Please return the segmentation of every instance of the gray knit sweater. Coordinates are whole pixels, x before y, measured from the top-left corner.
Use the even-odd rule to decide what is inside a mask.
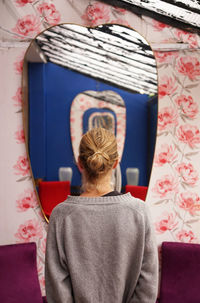
[[[158,258],[153,229],[149,217],[146,204],[142,201],[133,197],[128,193],[123,195],[91,198],[85,197],[69,196],[66,201],[58,205],[53,211],[50,220],[47,239],[46,262],[45,271],[46,289],[47,303],[155,303],[157,295],[158,283]]]

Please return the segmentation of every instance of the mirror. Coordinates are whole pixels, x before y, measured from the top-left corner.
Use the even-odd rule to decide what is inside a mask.
[[[100,115],[104,122],[108,121],[116,125],[115,129],[125,142],[120,166],[122,181],[122,191],[127,182],[126,169],[132,167],[139,170],[139,185],[148,186],[153,157],[157,122],[157,75],[156,62],[151,48],[147,42],[141,35],[131,28],[116,24],[107,24],[92,28],[71,24],[60,24],[47,29],[36,37],[29,47],[25,55],[23,73],[23,104],[24,122],[26,143],[33,173],[33,179],[37,188],[39,180],[58,182],[60,168],[65,167],[71,168],[72,172],[71,189],[71,194],[77,194],[80,188],[81,178],[76,164],[72,147],[73,135],[71,131],[74,118],[70,113],[73,101],[80,94],[86,95],[87,91],[93,92],[91,97],[95,99],[95,91],[100,94],[100,102],[95,104],[93,109],[88,95],[83,104],[79,103],[79,109],[84,109],[81,118],[82,133],[87,130],[89,121],[93,121],[91,117]],[[104,92],[112,92],[122,98],[125,104],[126,112],[123,116],[127,130],[116,126],[120,124],[118,117],[117,108],[113,109],[105,105],[101,107],[98,104],[103,103],[109,94]],[[73,130],[77,132],[77,126]],[[86,105],[90,103],[90,108]],[[118,104],[118,108],[122,105]]]

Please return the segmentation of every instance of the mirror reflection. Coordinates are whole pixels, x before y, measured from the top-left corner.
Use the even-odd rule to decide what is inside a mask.
[[[76,164],[77,145],[83,133],[95,126],[100,125],[110,130],[116,135],[120,149],[120,164],[116,170],[114,178],[115,186],[119,190],[124,191],[127,184],[143,186],[148,186],[154,152],[157,118],[157,74],[155,58],[150,47],[143,37],[135,31],[127,27],[115,24],[102,25],[95,28],[89,28],[72,24],[62,24],[50,28],[37,36],[30,46],[25,56],[23,77],[24,93],[24,115],[26,140],[32,168],[34,181],[41,197],[47,191],[49,196],[55,195],[57,185],[65,187],[65,193],[79,194],[81,181],[81,177]],[[56,192],[58,200],[63,201],[62,190]]]

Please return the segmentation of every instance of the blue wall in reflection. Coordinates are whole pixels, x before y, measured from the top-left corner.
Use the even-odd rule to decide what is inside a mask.
[[[62,166],[70,166],[73,170],[73,174],[72,185],[76,186],[81,184],[81,179],[80,174],[75,164],[70,137],[70,123],[69,119],[71,103],[77,94],[86,90],[95,90],[99,91],[106,90],[112,90],[118,93],[123,99],[126,105],[127,116],[126,127],[126,137],[123,157],[121,162],[122,178],[122,186],[126,185],[126,180],[125,171],[127,167],[138,167],[140,171],[140,176],[139,185],[148,185],[149,167],[151,164],[153,153],[149,147],[152,146],[154,138],[155,124],[151,128],[151,118],[148,119],[149,108],[148,104],[149,96],[136,94],[121,89],[107,84],[57,65],[50,63],[45,64],[35,63],[31,63],[29,67],[29,145],[30,155],[33,172],[35,178],[41,178],[47,181],[51,181],[58,180],[58,169]],[[154,117],[157,117],[157,112],[152,110]]]

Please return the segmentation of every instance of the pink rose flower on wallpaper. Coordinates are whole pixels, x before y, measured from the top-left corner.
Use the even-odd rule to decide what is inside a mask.
[[[162,234],[166,232],[166,231],[170,231],[174,229],[177,226],[178,222],[177,223],[176,218],[173,213],[164,212],[161,217],[156,223],[155,221],[155,229],[157,233]]]
[[[154,163],[158,166],[162,166],[167,163],[171,163],[177,158],[177,154],[175,152],[175,147],[174,147],[171,145],[166,144],[162,144],[159,150],[158,151],[155,156]]]
[[[15,136],[16,142],[20,144],[25,142],[25,136],[23,128],[20,128],[15,132]]]
[[[15,171],[15,174],[18,175],[26,176],[27,175],[30,173],[30,167],[29,162],[27,156],[19,156],[19,157],[16,164],[13,167]]]
[[[23,68],[24,54],[24,52],[22,55],[18,57],[16,62],[14,63],[14,67],[17,74],[22,74]]]
[[[196,80],[199,75],[200,77],[200,63],[198,59],[196,57],[192,56],[183,56],[185,57],[181,57],[177,60],[177,64],[176,67],[178,72],[184,75],[189,77],[190,80]]]
[[[179,95],[175,100],[175,101],[180,108],[184,116],[189,118],[194,119],[198,113],[198,103],[193,100],[192,96]]]
[[[75,118],[73,117],[70,118],[70,123],[71,123],[75,122]]]
[[[194,48],[198,46],[198,43],[197,36],[198,35],[194,34],[181,30],[177,29],[173,32],[180,42],[187,43],[189,44],[191,48]]]
[[[180,230],[182,231],[179,231],[176,235],[177,240],[181,242],[188,243],[196,243],[197,241],[197,239],[192,231]]]
[[[43,275],[39,280],[40,284],[41,287],[44,288],[45,288],[45,279]]]
[[[163,23],[156,20],[152,20],[153,22],[153,24],[152,24],[155,30],[160,31],[161,31],[167,28],[170,28],[172,26]]]
[[[85,104],[86,105],[82,104],[84,105],[80,105],[80,109],[84,112],[87,108],[87,105]]]
[[[177,131],[177,138],[182,142],[189,145],[191,148],[195,148],[197,143],[198,145],[200,142],[200,132],[197,126],[188,124],[184,124],[179,127]]]
[[[196,215],[196,212],[200,210],[200,198],[196,193],[188,191],[188,192],[181,193],[178,200],[178,206],[183,209],[187,211],[192,215]]]
[[[116,6],[111,7],[115,10],[114,11],[120,14],[125,14],[127,10]]]
[[[41,245],[41,249],[43,253],[44,254],[45,254],[46,248],[46,238],[42,240]]]
[[[173,94],[176,90],[178,86],[176,85],[175,80],[171,77],[169,77],[165,75],[161,77],[159,83],[159,98],[161,98],[167,95],[168,95],[168,96]]]
[[[38,241],[38,237],[40,239],[42,239],[43,235],[43,229],[41,224],[35,219],[31,220],[28,220],[23,224],[20,225],[15,236],[18,240],[18,242],[33,242]]]
[[[105,106],[105,102],[103,101],[98,101],[97,106],[101,108],[104,108]]]
[[[34,208],[38,206],[38,204],[36,196],[34,191],[29,189],[26,189],[23,194],[21,194],[16,202],[16,205],[17,209],[19,212],[23,212],[31,208]]]
[[[34,2],[36,0],[15,0],[15,4],[16,2],[17,6],[22,7],[29,3],[30,3],[30,4]]]
[[[156,181],[155,185],[152,190],[156,195],[162,199],[165,198],[165,199],[169,198],[174,195],[174,194],[178,192],[178,181],[174,176],[170,175],[165,175]]]
[[[40,21],[38,17],[34,15],[30,15],[30,14],[18,19],[16,26],[12,29],[13,31],[14,32],[21,35],[25,37],[27,36],[31,36],[35,35],[40,32]]]
[[[43,270],[43,265],[44,265],[39,257],[37,259],[37,269],[38,275],[41,275]]]
[[[19,87],[16,92],[15,96],[12,97],[12,98],[15,102],[14,101],[14,106],[21,107],[22,105],[22,91],[21,87]]]
[[[87,109],[88,108],[93,107],[93,104],[90,100],[86,100],[84,103]]]
[[[45,21],[51,25],[55,25],[59,23],[61,18],[61,16],[58,10],[57,11],[55,5],[51,3],[52,4],[46,3],[45,2],[36,7],[38,11],[43,17],[44,17]]]
[[[80,97],[82,98],[79,98],[79,102],[83,102],[84,103],[85,102],[85,98],[84,97]]]
[[[180,163],[176,168],[177,171],[183,182],[189,185],[194,186],[198,180],[198,172],[196,171],[191,163],[185,164],[187,163]]]
[[[159,63],[166,63],[171,64],[169,63],[173,62],[173,59],[178,57],[179,56],[178,52],[161,52],[155,51],[154,53],[156,58]]]
[[[93,26],[104,23],[108,22],[110,18],[110,6],[109,6],[106,4],[100,2],[96,2],[92,4],[90,4],[88,5],[85,11],[85,13],[86,14],[82,15],[82,19],[85,20],[87,25],[91,25]]]
[[[176,110],[172,107],[164,107],[159,111],[158,116],[158,123],[157,121],[158,130],[162,131],[166,130],[165,131],[170,129],[178,124],[178,114]]]

